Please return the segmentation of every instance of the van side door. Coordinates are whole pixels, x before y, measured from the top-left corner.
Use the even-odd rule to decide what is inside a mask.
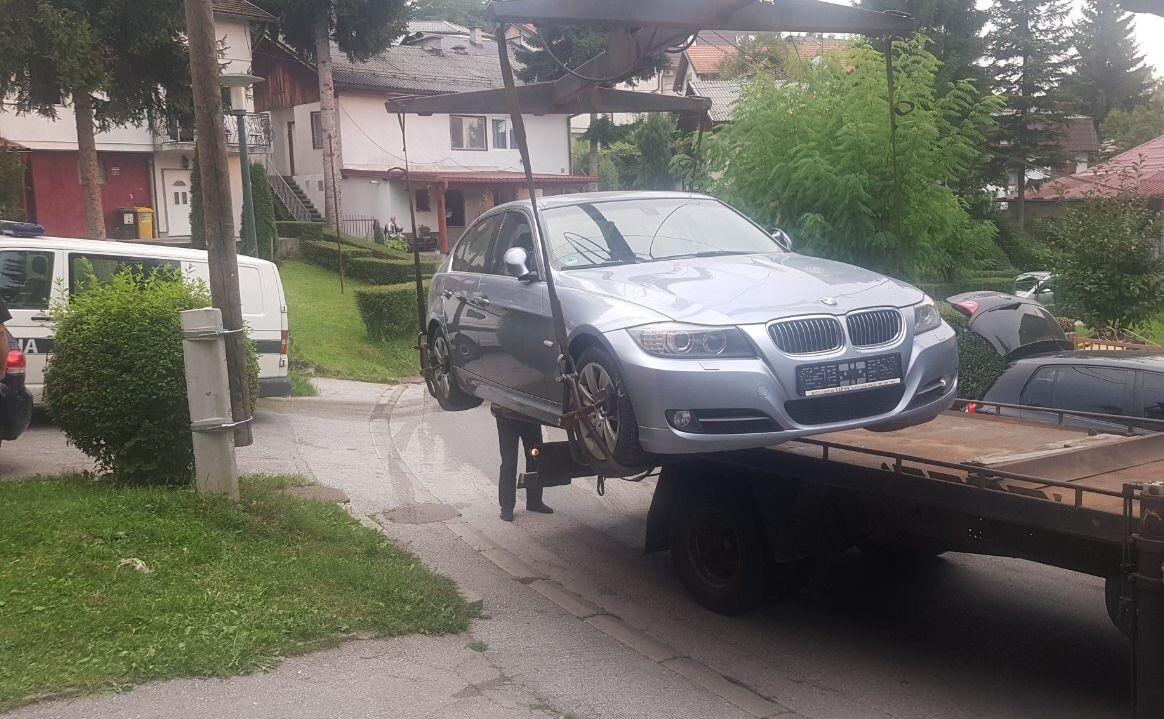
[[[5,249],[0,250],[0,294],[13,317],[5,326],[26,356],[26,386],[36,402],[40,404],[43,388],[45,367],[52,351],[53,331],[49,310],[56,278],[57,252],[51,249]]]

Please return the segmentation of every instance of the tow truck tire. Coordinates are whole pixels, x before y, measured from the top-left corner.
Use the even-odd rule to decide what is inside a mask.
[[[584,397],[608,386],[614,387],[614,395],[603,410],[603,417],[599,419],[600,426],[606,430],[601,438],[583,438],[582,444],[590,461],[590,465],[598,474],[608,477],[624,477],[640,473],[653,467],[652,457],[639,445],[638,424],[628,392],[616,362],[603,350],[597,347],[590,347],[582,352],[576,364],[579,377],[579,388]],[[606,453],[590,446],[603,438],[613,438],[613,446],[605,441]]]
[[[715,496],[695,496],[677,503],[673,510],[670,543],[673,563],[685,587],[701,605],[720,614],[737,615],[751,610],[769,597],[788,599],[797,594],[808,580],[812,565],[806,560],[778,564],[773,559],[758,511],[743,497],[723,493]]]
[[[435,328],[429,335],[429,345],[430,361],[439,364],[432,377],[426,381],[429,392],[435,398],[442,409],[448,411],[461,411],[474,408],[482,404],[483,400],[464,391],[459,385],[451,364],[452,349],[442,328]]]

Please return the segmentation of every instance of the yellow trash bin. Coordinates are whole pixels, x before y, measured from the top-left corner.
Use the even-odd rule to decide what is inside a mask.
[[[147,207],[135,207],[136,216],[137,238],[143,240],[154,239],[154,209]]]

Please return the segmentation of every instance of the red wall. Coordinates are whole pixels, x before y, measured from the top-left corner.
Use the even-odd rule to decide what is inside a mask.
[[[77,153],[34,151],[29,155],[35,211],[33,220],[44,226],[48,236],[85,238],[85,231],[82,189],[79,178]],[[137,153],[98,152],[98,158],[106,181],[101,189],[107,234],[112,238],[119,219],[117,208],[137,206],[151,207],[149,155]]]

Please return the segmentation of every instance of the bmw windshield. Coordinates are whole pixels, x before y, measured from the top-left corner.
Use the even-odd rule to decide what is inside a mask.
[[[737,212],[715,200],[707,198],[659,198],[603,201],[547,209],[543,212],[553,267],[563,270],[724,255],[784,252],[773,239]]]

